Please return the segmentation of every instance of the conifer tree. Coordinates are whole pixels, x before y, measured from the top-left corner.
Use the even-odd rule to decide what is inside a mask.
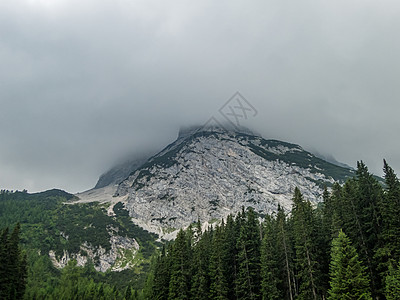
[[[222,226],[218,226],[215,230],[212,241],[212,251],[210,261],[210,278],[211,282],[210,289],[210,299],[217,299],[219,300],[228,299],[228,285],[226,277],[227,274],[226,257],[223,232],[225,228],[222,224]]]
[[[236,281],[238,296],[241,299],[257,299],[260,295],[260,243],[261,245],[259,223],[253,209],[249,208],[247,213],[241,223],[240,234],[238,242],[238,276]]]
[[[382,286],[377,269],[379,263],[378,259],[374,259],[375,254],[378,250],[379,245],[379,239],[381,228],[381,216],[379,207],[381,206],[382,198],[382,188],[373,176],[368,171],[368,169],[362,161],[357,163],[356,178],[348,180],[344,185],[341,203],[343,225],[343,229],[352,241],[359,254],[361,259],[365,262],[371,282],[373,296],[379,296],[382,292]]]
[[[223,248],[225,252],[225,262],[224,262],[226,269],[226,277],[228,292],[228,298],[233,299],[237,298],[236,279],[237,279],[238,267],[237,254],[238,256],[237,243],[239,233],[238,228],[241,229],[237,225],[232,215],[228,215],[225,226],[225,229],[223,233]]]
[[[316,223],[313,210],[309,201],[305,201],[299,189],[295,188],[292,213],[293,223],[293,230],[296,254],[296,263],[297,277],[299,281],[299,299],[318,299],[320,293],[319,289],[321,276],[320,267],[318,262],[316,241],[317,239],[315,231]]]
[[[189,230],[186,232],[181,229],[178,234],[171,251],[170,273],[169,290],[169,299],[190,299],[191,266],[191,241],[192,235]]]
[[[378,182],[368,170],[367,166],[362,162],[358,162],[357,175],[358,191],[357,208],[359,212],[361,229],[365,236],[365,240],[368,251],[366,251],[367,255],[369,256],[367,261],[371,261],[371,266],[368,267],[374,270],[376,266],[373,262],[373,253],[376,249],[381,231],[381,215],[380,206],[382,202],[383,195],[383,191],[381,186]]]
[[[264,223],[264,235],[262,240],[261,249],[261,280],[262,299],[282,299],[282,291],[278,288],[280,288],[282,279],[280,270],[282,266],[280,265],[279,252],[277,245],[277,230],[276,221],[270,216],[266,216]]]
[[[211,243],[210,232],[206,231],[207,232],[202,233],[200,223],[199,221],[196,226],[196,242],[193,247],[192,274],[192,280],[191,293],[192,299],[208,299],[209,297],[208,293],[210,288],[209,268],[210,260],[211,248],[210,250]],[[218,250],[213,249],[214,252]]]
[[[280,263],[280,268],[282,272],[281,276],[282,280],[282,288],[280,289],[284,294],[284,299],[293,300],[296,293],[296,288],[294,270],[294,257],[293,244],[291,238],[291,234],[289,226],[286,217],[285,213],[281,207],[278,207],[278,211],[276,219],[277,233],[277,248],[280,255],[279,259]]]
[[[317,245],[316,250],[317,259],[319,263],[320,280],[319,281],[319,289],[324,298],[326,294],[329,287],[329,272],[330,254],[331,246],[332,232],[334,232],[333,226],[335,217],[333,204],[330,193],[328,191],[325,185],[323,195],[323,202],[318,204],[317,208],[314,210],[315,220],[314,230],[315,232],[315,244]]]
[[[351,244],[350,240],[343,231],[340,231],[338,237],[333,240],[332,247],[330,270],[330,287],[328,300],[354,299],[367,300],[372,299],[369,284],[369,280],[366,271],[366,267],[363,266],[359,258],[355,248]]]
[[[166,254],[165,246],[161,249],[161,254],[157,258],[156,264],[154,272],[153,289],[152,293],[153,293],[152,298],[162,300],[167,300],[169,292],[170,268],[170,262],[169,258]],[[169,249],[171,249],[170,247],[169,245]]]
[[[381,242],[382,246],[378,255],[383,257],[384,262],[387,266],[381,267],[387,269],[389,260],[399,261],[400,257],[400,183],[393,169],[387,164],[386,160],[384,160],[384,170],[386,187],[381,207],[382,215],[382,229]]]

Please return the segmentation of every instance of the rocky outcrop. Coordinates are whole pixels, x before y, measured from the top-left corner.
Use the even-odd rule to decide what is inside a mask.
[[[135,255],[139,249],[139,245],[135,239],[121,236],[111,236],[110,241],[111,249],[108,251],[100,246],[95,246],[91,245],[86,242],[81,245],[79,253],[69,253],[65,249],[61,257],[57,257],[53,250],[49,251],[49,256],[55,267],[62,268],[66,266],[71,259],[77,260],[77,266],[84,266],[89,260],[93,262],[96,270],[101,272],[105,272],[110,269],[113,271],[121,271],[125,269],[133,267]]]

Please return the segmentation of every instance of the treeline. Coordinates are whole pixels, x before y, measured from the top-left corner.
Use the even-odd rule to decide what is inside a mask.
[[[189,228],[178,233],[176,240],[163,248],[149,275],[144,297],[151,299],[312,299],[400,299],[400,183],[392,168],[384,161],[385,184],[381,185],[362,162],[357,163],[356,177],[348,180],[343,186],[335,183],[330,192],[324,191],[324,201],[315,207],[295,188],[292,210],[288,216],[280,207],[277,213],[260,222],[257,214],[253,209],[243,210],[236,216],[230,216],[218,226],[202,231],[200,222],[193,224]]]

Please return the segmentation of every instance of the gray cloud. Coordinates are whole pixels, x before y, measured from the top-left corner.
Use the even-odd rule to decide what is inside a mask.
[[[396,100],[400,94],[400,40],[398,36],[400,4],[395,1],[337,1],[325,2],[309,0],[295,2],[283,0],[261,1],[197,1],[93,1],[8,0],[0,2],[0,188],[38,190],[58,187],[73,192],[84,190],[93,186],[99,174],[123,155],[161,147],[175,138],[180,125],[205,122],[237,89],[257,108],[259,115],[245,124],[254,128],[266,138],[276,138],[298,143],[311,150],[334,155],[338,160],[354,166],[357,160],[363,159],[374,173],[381,174],[382,158],[386,158],[395,169],[400,170],[399,143],[398,137],[400,102]]]

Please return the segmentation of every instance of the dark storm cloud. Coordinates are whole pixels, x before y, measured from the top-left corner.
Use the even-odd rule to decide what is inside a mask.
[[[373,172],[381,174],[381,160],[384,156],[395,169],[400,170],[399,144],[397,131],[399,127],[400,64],[399,15],[400,4],[394,1],[277,1],[191,1],[95,1],[8,0],[0,2],[0,188],[38,190],[56,187],[75,192],[90,188],[100,174],[122,155],[161,147],[175,138],[180,125],[205,122],[210,116],[217,114],[220,107],[238,89],[258,111],[258,115],[243,125],[253,127],[267,138],[276,138],[298,143],[309,149],[334,156],[341,161],[354,166],[356,160],[363,159]]]

